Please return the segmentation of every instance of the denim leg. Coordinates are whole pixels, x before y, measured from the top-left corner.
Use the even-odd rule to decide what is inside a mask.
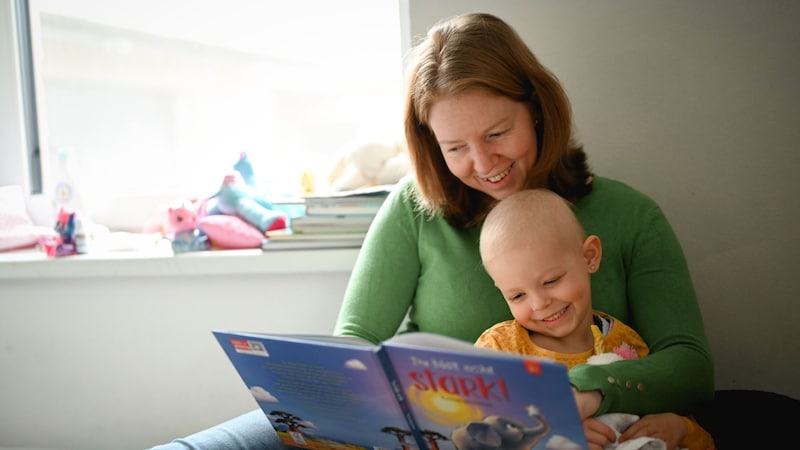
[[[167,444],[155,446],[150,450],[285,450],[285,446],[281,442],[261,409],[257,409],[207,429],[185,437],[176,439]]]

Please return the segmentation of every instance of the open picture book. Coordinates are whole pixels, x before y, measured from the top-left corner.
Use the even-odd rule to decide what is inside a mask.
[[[378,346],[356,338],[330,336],[245,333],[214,330],[214,335],[280,438],[288,448],[321,449],[479,450],[586,449],[587,445],[565,367],[552,361],[475,347],[467,342],[428,333],[399,334]]]

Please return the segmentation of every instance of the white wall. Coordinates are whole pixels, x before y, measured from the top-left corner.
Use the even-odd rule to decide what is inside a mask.
[[[573,103],[578,130],[595,172],[625,181],[655,198],[662,205],[684,246],[693,273],[715,361],[717,388],[771,389],[800,399],[800,365],[795,360],[800,354],[800,286],[797,231],[800,226],[800,182],[796,173],[800,167],[800,27],[800,2],[790,0],[763,2],[744,0],[608,0],[500,0],[490,1],[438,0],[407,0],[412,35],[420,35],[438,18],[468,11],[485,11],[501,16],[514,26],[537,55],[563,82]]]
[[[276,252],[260,256],[186,255],[141,261],[150,268],[133,261],[95,261],[78,259],[11,263],[0,260],[0,448],[107,449],[141,449],[187,435],[258,407],[211,333],[211,329],[330,334],[357,250],[336,251],[327,268],[297,268],[296,252]],[[247,265],[249,270],[236,270],[230,265]],[[306,257],[320,261],[318,253]],[[6,277],[24,271],[26,275]]]

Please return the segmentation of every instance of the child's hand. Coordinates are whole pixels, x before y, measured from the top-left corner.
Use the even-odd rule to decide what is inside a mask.
[[[613,429],[596,419],[592,418],[583,420],[583,427],[589,450],[603,450],[608,445],[616,441],[616,434]]]
[[[619,442],[623,442],[627,440],[643,436],[655,438],[659,438],[666,442],[666,448],[670,450],[677,449],[679,444],[685,437],[688,431],[686,424],[679,415],[672,413],[661,413],[646,415],[626,429],[619,437]],[[584,430],[586,433],[586,424],[584,420]]]

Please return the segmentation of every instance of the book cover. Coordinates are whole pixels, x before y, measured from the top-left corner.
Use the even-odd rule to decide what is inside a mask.
[[[363,243],[364,237],[363,233],[321,233],[317,234],[301,234],[267,238],[262,242],[261,249],[267,251],[280,250],[338,248],[360,248]]]
[[[342,199],[356,199],[360,198],[371,199],[377,198],[381,199],[386,197],[394,187],[394,184],[387,184],[367,187],[354,190],[338,191],[331,191],[322,193],[318,193],[304,196],[306,203],[311,202],[333,202]]]
[[[343,216],[339,215],[323,216],[310,216],[306,215],[292,219],[290,222],[290,227],[293,233],[297,234],[308,233],[333,233],[356,232],[362,232],[366,233],[373,219],[373,216]]]
[[[494,449],[524,450],[545,449],[549,450],[586,449],[587,445],[565,366],[543,359],[523,356],[475,347],[468,343],[425,333],[399,335],[382,345],[391,361],[396,379],[417,427],[432,449],[456,449],[461,450]]]
[[[424,450],[546,450],[587,449],[586,443],[565,367],[551,361],[474,347],[469,343],[426,333],[412,333],[399,335],[377,346],[352,338],[250,334],[215,331],[215,335],[283,442],[291,448],[330,448]]]
[[[284,445],[294,449],[415,449],[419,447],[380,360],[375,346],[360,340],[345,338],[328,338],[321,336],[296,336],[232,333],[215,330],[214,334],[254,398],[271,423]]]
[[[306,215],[311,216],[347,215],[358,216],[374,216],[377,212],[394,185],[382,185],[350,191],[341,191],[315,195],[311,195],[304,197],[304,201],[306,210]]]
[[[378,211],[382,205],[383,199],[379,201],[374,200],[362,201],[355,201],[351,200],[329,203],[314,203],[312,202],[306,203],[306,216],[374,216]]]

